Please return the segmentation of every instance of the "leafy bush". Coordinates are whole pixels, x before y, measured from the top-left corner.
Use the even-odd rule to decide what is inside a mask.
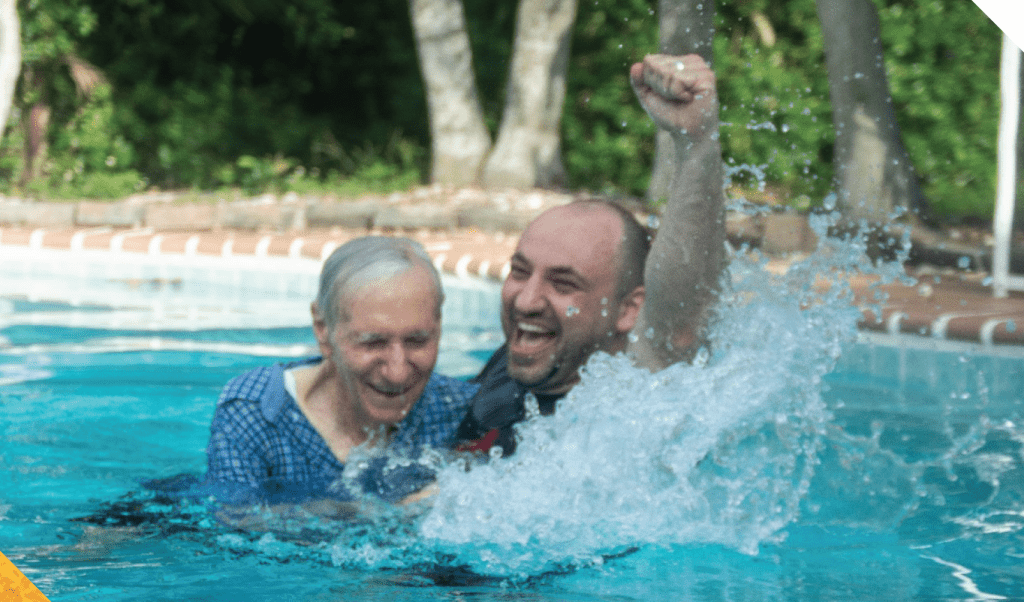
[[[820,200],[827,195],[832,179],[831,156],[834,139],[821,33],[814,0],[795,0],[784,3],[755,0],[742,3],[719,3],[718,23],[714,46],[716,66],[720,90],[723,157],[730,169],[732,184],[749,192],[767,185],[782,192],[782,199],[806,204],[808,199]]]
[[[205,189],[228,187],[246,191],[390,190],[413,185],[429,172],[428,120],[406,0],[337,3],[326,0],[201,2],[197,0],[27,0],[19,4],[23,30],[24,67],[11,123],[42,101],[52,109],[47,161],[31,190],[47,196],[119,196],[147,186]],[[831,186],[833,134],[822,40],[814,0],[718,0],[714,49],[722,106],[722,146],[732,184],[752,195],[762,185],[784,202],[806,208],[826,196]],[[975,5],[957,0],[873,0],[878,7],[894,105],[908,151],[936,211],[952,220],[992,215],[1000,33]],[[598,0],[578,4],[563,116],[563,153],[570,186],[605,193],[644,196],[654,153],[655,128],[634,97],[628,83],[628,66],[658,48],[658,18],[652,0]],[[501,119],[517,3],[464,0],[478,86],[488,126],[495,132]],[[15,191],[22,176],[25,132],[13,126],[0,144],[0,188]],[[110,83],[81,94],[68,67],[71,57],[82,57],[97,65]]]
[[[999,110],[999,67],[1002,33],[973,3],[939,0],[909,4],[892,0],[877,0],[891,92],[906,146],[934,211],[949,218],[979,218],[991,221],[995,191],[996,141]]]
[[[628,67],[648,53],[657,51],[658,25],[656,14],[647,0],[629,0],[620,2],[583,2],[579,6],[572,43],[572,51],[563,116],[563,149],[570,185],[602,193],[643,195],[649,179],[654,152],[654,136],[656,128],[635,99],[628,80]]]

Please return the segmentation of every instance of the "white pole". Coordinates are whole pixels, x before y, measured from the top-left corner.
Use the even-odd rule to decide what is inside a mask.
[[[997,156],[997,184],[996,205],[993,223],[994,240],[992,273],[993,281],[993,295],[1000,298],[1007,296],[1010,287],[1009,264],[1011,237],[1016,191],[1016,150],[1020,101],[1020,59],[1021,51],[1008,36],[1004,35],[1002,45],[1001,68],[1001,104]]]
[[[0,137],[4,133],[9,118],[22,61],[21,52],[20,23],[15,0],[0,0]]]

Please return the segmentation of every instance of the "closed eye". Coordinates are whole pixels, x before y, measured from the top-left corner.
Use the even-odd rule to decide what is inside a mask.
[[[524,267],[517,265],[513,264],[510,269],[509,277],[517,280],[521,280],[525,279],[529,277],[529,271]]]
[[[369,339],[363,340],[359,342],[360,346],[372,350],[378,350],[386,348],[388,343],[386,339],[380,338],[375,338],[373,339]]]
[[[424,333],[405,338],[405,344],[412,348],[422,348],[429,344],[433,338],[429,333]]]
[[[580,288],[576,282],[567,280],[554,280],[552,284],[556,291],[563,294],[574,292]]]

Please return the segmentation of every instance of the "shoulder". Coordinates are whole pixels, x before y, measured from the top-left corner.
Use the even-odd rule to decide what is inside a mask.
[[[262,397],[270,381],[275,369],[280,370],[280,366],[265,366],[251,370],[232,379],[224,386],[217,403],[218,407],[225,405],[238,400],[244,400],[258,402]]]
[[[433,373],[430,378],[424,391],[422,399],[425,403],[450,405],[466,407],[473,396],[479,389],[479,385],[455,378]]]
[[[266,398],[268,394],[277,395],[279,389],[283,387],[283,372],[291,368],[320,361],[319,356],[286,363],[255,368],[232,379],[223,388],[217,403],[218,407],[239,400],[254,401],[258,402]]]

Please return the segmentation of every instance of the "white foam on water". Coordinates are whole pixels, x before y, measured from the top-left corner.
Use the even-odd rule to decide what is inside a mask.
[[[586,564],[613,550],[644,544],[718,543],[752,554],[794,518],[813,472],[823,428],[830,416],[820,398],[820,378],[831,369],[843,342],[855,336],[856,313],[829,305],[823,297],[810,306],[812,283],[791,279],[760,290],[750,285],[769,282],[749,272],[723,308],[712,341],[716,351],[705,365],[676,365],[655,374],[633,366],[627,358],[596,354],[584,369],[582,382],[561,402],[554,416],[535,418],[520,428],[521,441],[513,458],[464,469],[456,465],[441,473],[439,497],[421,525],[421,535],[454,554],[471,549],[464,561],[477,570],[492,574],[530,574],[551,566]],[[750,268],[737,258],[737,274]],[[797,294],[779,295],[780,290],[795,289]]]
[[[898,267],[875,267],[865,258],[860,241],[824,241],[816,253],[781,276],[771,275],[755,256],[736,252],[730,265],[731,286],[727,287],[710,335],[711,353],[693,365],[676,365],[655,374],[632,365],[626,357],[595,353],[582,372],[582,380],[549,417],[535,416],[518,427],[520,442],[514,457],[485,463],[454,463],[439,472],[439,493],[404,544],[411,562],[419,562],[427,550],[483,574],[523,577],[561,568],[601,563],[603,556],[638,546],[714,543],[755,555],[763,544],[777,541],[781,530],[795,519],[810,484],[831,416],[821,397],[822,377],[832,369],[844,346],[856,339],[860,311],[852,305],[848,278],[854,274],[872,273],[885,282],[899,275]],[[350,541],[337,541],[331,555],[337,564],[360,564],[359,551]]]

